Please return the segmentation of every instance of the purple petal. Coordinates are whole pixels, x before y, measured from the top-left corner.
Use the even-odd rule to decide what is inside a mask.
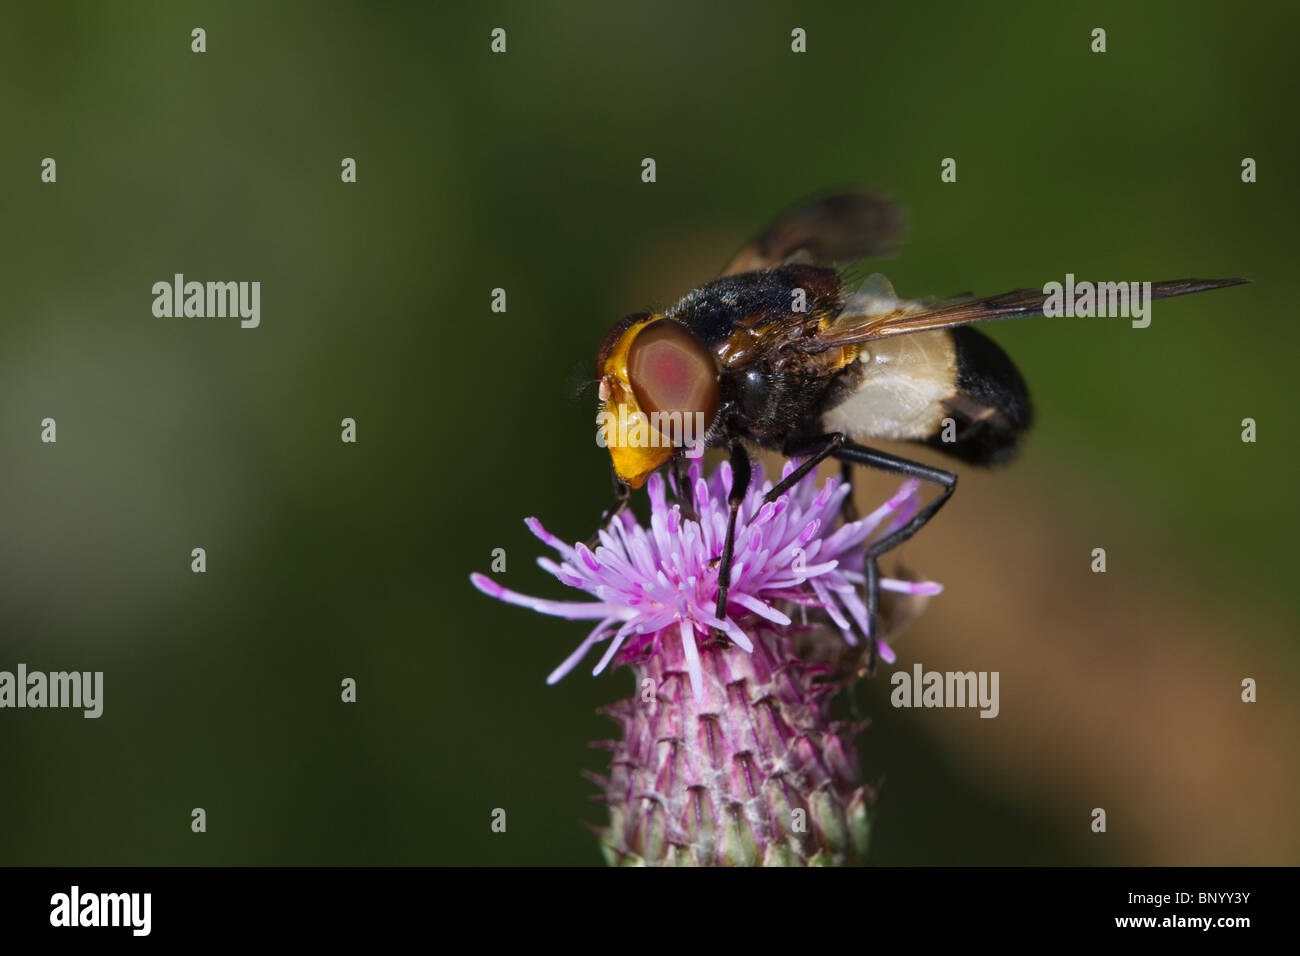
[[[695,640],[693,624],[687,620],[682,620],[679,624],[679,629],[693,695],[697,704],[703,704],[704,696],[702,668]]]
[[[484,575],[476,573],[471,575],[471,581],[476,588],[490,597],[509,603],[530,608],[545,614],[572,619],[594,619],[607,616],[617,609],[604,602],[569,602],[545,600],[521,594],[503,587]]]
[[[910,581],[888,578],[880,578],[879,585],[883,589],[906,594],[932,596],[943,592],[943,586],[935,582],[922,582]]]
[[[792,623],[789,617],[756,598],[744,593],[734,595],[735,602],[763,618],[782,626],[787,626]]]
[[[547,685],[552,685],[560,680],[574,668],[594,643],[609,636],[608,629],[613,622],[610,618],[599,623],[584,640],[546,679]]]

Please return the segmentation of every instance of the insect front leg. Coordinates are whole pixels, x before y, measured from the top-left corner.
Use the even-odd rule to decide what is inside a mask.
[[[670,466],[671,470],[673,491],[677,499],[684,520],[698,521],[699,517],[695,510],[693,489],[691,487],[689,470],[691,465],[685,455],[676,454],[673,458]]]
[[[605,509],[602,514],[598,526],[598,531],[592,534],[587,542],[587,546],[594,550],[599,543],[599,531],[604,529],[628,507],[630,498],[631,488],[618,477],[617,473],[612,471],[615,496],[615,502]]]
[[[751,481],[751,465],[748,453],[741,442],[735,441],[731,444],[730,459],[733,475],[733,484],[729,498],[729,512],[727,529],[719,565],[718,578],[718,593],[715,616],[719,619],[725,619],[727,607],[727,595],[729,591],[737,514],[747,492]],[[718,632],[720,638],[725,636]]]

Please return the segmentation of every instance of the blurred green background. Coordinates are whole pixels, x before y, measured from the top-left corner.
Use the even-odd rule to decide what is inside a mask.
[[[614,729],[594,709],[632,691],[628,671],[542,684],[586,630],[487,600],[466,579],[505,547],[509,587],[563,598],[520,519],[534,514],[565,538],[586,538],[609,493],[608,461],[592,441],[593,394],[576,395],[606,328],[625,313],[665,304],[713,274],[744,239],[788,203],[825,188],[856,183],[885,191],[909,209],[910,240],[884,270],[902,295],[994,293],[1065,277],[1135,280],[1245,275],[1253,285],[1157,304],[1149,330],[1105,319],[1024,320],[991,329],[1021,366],[1037,400],[1038,425],[1018,463],[988,478],[969,473],[942,517],[906,549],[906,562],[948,587],[898,646],[902,667],[1000,670],[1002,715],[890,709],[884,677],[858,695],[874,722],[860,740],[866,773],[884,780],[873,852],[876,863],[1300,863],[1295,566],[1296,179],[1294,5],[1145,4],[593,3],[481,4],[8,3],[0,32],[0,240],[7,319],[0,328],[1,668],[104,670],[105,716],[92,722],[71,711],[0,711],[2,864],[599,863],[584,823],[603,819],[578,769],[603,770],[603,754],[586,746]],[[261,280],[262,324],[153,317],[151,285],[179,271],[196,280]],[[491,28],[507,29],[508,54],[489,54]],[[1245,676],[1260,681],[1258,704],[1238,702]],[[339,442],[342,417],[357,419],[358,444]],[[1087,570],[1096,546],[1108,548],[1108,574]],[[191,548],[207,548],[208,573],[190,573]],[[1108,808],[1108,834],[1088,830],[1095,806]],[[358,680],[358,703],[339,703],[342,678]],[[340,183],[341,158],[357,159],[358,183]],[[207,809],[208,833],[190,833],[191,808]],[[492,288],[508,290],[508,313],[489,312]],[[57,445],[39,441],[44,417],[58,420]],[[957,159],[958,183],[940,182],[941,159]],[[1244,156],[1258,160],[1258,183],[1240,182]],[[793,27],[807,30],[807,54],[789,51]],[[57,184],[39,182],[45,156],[57,159]],[[1091,30],[1106,28],[1108,52],[1090,53]],[[207,30],[207,53],[190,52],[191,28]],[[1258,443],[1239,440],[1246,416],[1258,420]],[[658,182],[640,182],[644,156],[656,158]],[[496,807],[508,811],[506,834],[489,830]]]

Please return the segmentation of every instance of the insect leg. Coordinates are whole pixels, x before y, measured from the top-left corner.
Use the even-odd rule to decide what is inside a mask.
[[[852,477],[852,465],[846,461],[841,461],[841,478],[843,483],[849,486],[851,492],[845,497],[841,507],[842,520],[846,523],[851,523],[858,520],[860,516],[855,500]]]
[[[870,550],[878,556],[908,540],[935,515],[952,494],[956,487],[957,475],[953,473],[904,458],[846,441],[833,454],[839,461],[869,467],[910,478],[926,481],[941,486],[942,490],[938,497],[921,509],[903,526],[870,545]]]
[[[877,655],[877,620],[879,604],[879,556],[908,540],[938,512],[955,490],[957,479],[956,474],[846,441],[834,452],[834,456],[843,463],[860,465],[937,484],[943,489],[936,498],[918,511],[906,524],[881,538],[868,544],[864,564],[864,576],[866,580],[866,601],[870,642],[868,664],[868,673],[874,673]]]
[[[736,441],[731,444],[730,458],[733,475],[733,484],[729,498],[729,513],[727,530],[719,566],[718,585],[718,595],[715,616],[720,619],[725,618],[727,606],[727,594],[729,590],[737,513],[749,487],[751,476],[751,465],[747,451],[741,442]]]
[[[631,488],[619,479],[616,472],[612,472],[615,496],[615,502],[605,509],[600,518],[598,529],[603,529],[628,507],[630,496]],[[587,546],[593,550],[599,543],[599,531],[591,535],[587,542]]]
[[[839,432],[817,438],[813,444],[820,443],[818,447],[785,478],[775,485],[764,497],[764,502],[768,503],[775,500],[800,481],[826,458],[832,455],[845,442],[845,436]],[[782,452],[788,457],[797,457],[808,452],[801,446],[792,446]],[[796,447],[800,451],[793,451]]]
[[[868,643],[868,653],[866,667],[868,675],[875,676],[878,654],[879,573],[878,560],[872,548],[869,544],[864,560],[864,569],[867,619],[869,624]]]
[[[693,491],[690,485],[689,462],[685,456],[675,455],[671,462],[671,469],[673,489],[679,505],[683,519],[698,521],[698,516],[695,509]]]

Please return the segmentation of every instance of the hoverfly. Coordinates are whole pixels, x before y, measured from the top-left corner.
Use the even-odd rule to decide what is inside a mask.
[[[630,314],[611,329],[600,347],[596,366],[603,414],[690,416],[707,423],[703,445],[728,447],[735,481],[729,497],[730,519],[719,563],[717,616],[725,616],[737,512],[751,480],[748,443],[803,461],[764,498],[772,502],[828,457],[839,460],[847,481],[855,464],[934,484],[940,492],[903,525],[866,544],[864,570],[871,670],[878,629],[880,556],[910,539],[953,495],[957,474],[866,446],[875,440],[901,440],[927,445],[961,461],[986,467],[1012,458],[1033,418],[1028,393],[1019,371],[1000,347],[969,324],[994,319],[1042,314],[1048,295],[1037,289],[1021,289],[988,298],[965,295],[943,301],[900,299],[882,276],[873,276],[854,292],[839,265],[885,253],[902,235],[903,216],[889,200],[863,193],[847,193],[805,203],[780,216],[734,257],[719,278],[689,292],[662,312]],[[602,517],[602,525],[617,515],[653,471],[671,461],[680,482],[686,447],[666,442],[610,444],[617,499]],[[1245,279],[1185,279],[1150,284],[1152,300],[1240,284]]]

